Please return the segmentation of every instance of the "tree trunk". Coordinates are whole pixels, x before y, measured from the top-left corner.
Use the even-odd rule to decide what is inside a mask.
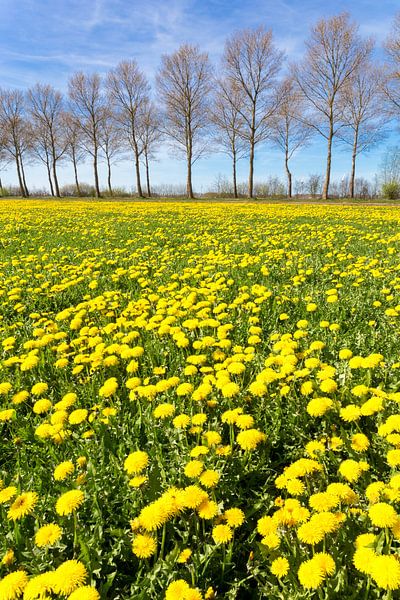
[[[147,194],[150,199],[151,195],[150,181],[149,168],[148,154],[149,153],[145,152],[145,162],[146,176]]]
[[[141,185],[140,168],[139,153],[136,143],[135,146],[135,164],[136,180],[137,194],[139,198],[144,198]]]
[[[253,198],[253,190],[254,168],[254,143],[251,139],[250,145],[249,166],[249,171],[248,190],[248,194],[249,198]]]
[[[232,164],[233,170],[233,185],[234,197],[235,199],[238,198],[237,183],[236,163],[236,154],[234,151],[233,156]]]
[[[358,130],[356,127],[354,134],[352,154],[352,164],[350,182],[350,198],[354,199],[355,191],[355,179],[356,165],[356,161],[358,145]]]
[[[190,153],[187,158],[187,186],[186,184],[187,192],[187,197],[190,199],[194,199],[194,197],[192,185],[192,160],[191,153]]]
[[[2,196],[3,193],[3,186],[1,176],[0,178],[0,192]]]
[[[54,196],[54,192],[53,183],[51,177],[51,173],[50,166],[48,162],[46,162],[46,166],[47,170],[49,184],[50,188],[51,196],[55,197]]]
[[[26,195],[25,189],[22,177],[19,159],[19,155],[17,153],[15,156],[17,171],[18,176],[19,184],[21,194],[25,199]]]
[[[330,128],[328,140],[327,154],[326,171],[325,179],[322,196],[322,199],[327,200],[329,197],[329,189],[331,170],[332,145],[333,133],[333,123],[331,119],[330,124]]]
[[[75,152],[73,149],[72,155],[74,171],[75,179],[75,183],[77,191],[79,197],[81,197],[81,191],[78,178],[77,163],[75,153]]]
[[[287,155],[286,153],[285,160],[285,167],[287,175],[288,184],[287,191],[287,196],[289,199],[292,198],[292,176],[291,172],[289,168],[289,160]]]
[[[25,175],[22,158],[20,155],[20,161],[22,176],[23,183],[26,197],[28,197],[30,196],[29,191],[27,187],[25,176]]]
[[[99,186],[98,167],[97,148],[96,148],[94,152],[93,165],[94,170],[95,188],[95,194],[97,198],[101,197],[100,187]]]
[[[107,155],[108,178],[108,187],[110,195],[113,196],[113,192],[111,182],[111,163],[109,158]]]
[[[53,137],[53,135],[51,135],[51,141],[52,161],[52,165],[54,184],[55,194],[57,197],[61,197],[58,181],[56,167],[56,163],[57,159],[55,145]]]
[[[58,181],[56,169],[56,162],[53,158],[53,166],[52,164],[53,170],[53,174],[55,189],[55,194],[57,197],[61,197]]]

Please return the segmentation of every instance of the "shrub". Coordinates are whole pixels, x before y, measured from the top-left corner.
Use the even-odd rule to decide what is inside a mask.
[[[394,181],[386,183],[382,186],[382,191],[384,198],[391,200],[392,200],[400,198],[400,184],[397,182]]]

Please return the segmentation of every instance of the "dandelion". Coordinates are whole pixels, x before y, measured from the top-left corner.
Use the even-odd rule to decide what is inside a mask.
[[[53,474],[56,481],[64,481],[68,476],[74,472],[74,466],[72,462],[70,461],[65,461],[61,463],[55,468],[55,469]]]
[[[266,439],[266,435],[258,430],[254,429],[249,429],[244,431],[243,431],[238,434],[236,440],[239,445],[243,450],[248,451],[254,450],[258,445]]]
[[[207,498],[206,498],[197,506],[196,511],[200,518],[206,520],[210,520],[214,518],[218,513],[218,506],[216,502]]]
[[[86,409],[77,409],[72,412],[71,413],[68,420],[70,424],[75,425],[81,424],[83,422],[87,419],[88,414],[88,410]]]
[[[62,533],[62,530],[57,524],[51,523],[41,527],[35,534],[35,543],[38,547],[42,547],[52,545],[56,543],[61,537]]]
[[[55,571],[53,577],[53,590],[58,594],[69,595],[78,588],[82,586],[87,578],[87,571],[83,563],[77,560],[68,560],[60,565]]]
[[[272,574],[279,578],[280,579],[286,576],[289,571],[290,566],[288,561],[286,558],[282,557],[277,557],[272,563],[270,569]]]
[[[395,590],[400,588],[400,563],[396,555],[382,555],[380,556],[376,556],[371,560],[370,573],[372,578],[380,588],[387,590]]]
[[[8,519],[15,521],[20,519],[32,512],[38,500],[38,495],[34,492],[24,492],[18,496],[10,507],[7,514]]]
[[[232,528],[227,525],[220,524],[222,525],[217,525],[213,528],[212,533],[213,540],[218,544],[223,544],[227,543],[231,540],[233,536],[233,532]]]
[[[140,474],[148,465],[149,461],[149,457],[147,453],[143,451],[137,451],[128,455],[124,462],[124,468],[128,475],[135,474]]]
[[[320,564],[316,560],[311,559],[304,562],[300,565],[298,572],[298,578],[300,583],[304,588],[309,589],[318,589],[322,585],[324,578],[324,572]]]
[[[0,600],[14,600],[21,597],[26,586],[28,582],[28,576],[24,570],[17,570],[7,575],[0,580]]]
[[[88,586],[84,586],[77,589],[69,595],[67,600],[100,600],[100,595],[98,591],[94,587]]]
[[[74,512],[80,507],[84,500],[84,493],[80,490],[70,490],[61,495],[58,499],[56,503],[56,512],[61,516],[69,515]]]
[[[242,510],[238,508],[232,508],[226,510],[223,516],[226,522],[230,527],[234,528],[239,526],[242,525],[245,519],[245,516]]]
[[[396,523],[399,517],[399,516],[395,510],[392,506],[384,502],[379,502],[369,507],[368,512],[372,525],[383,528],[388,527],[393,527]]]
[[[140,534],[142,535],[137,535],[133,541],[132,548],[133,553],[139,558],[143,559],[144,558],[148,558],[154,554],[156,550],[156,542],[154,538],[150,536],[145,534]]]
[[[167,403],[166,403],[158,405],[155,409],[154,408],[153,414],[155,418],[165,419],[166,418],[173,415],[175,411],[175,406],[171,404]]]

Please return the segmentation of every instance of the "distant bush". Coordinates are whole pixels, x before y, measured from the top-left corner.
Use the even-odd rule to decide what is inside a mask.
[[[83,197],[95,197],[95,190],[94,186],[86,183],[80,183],[80,194],[78,194],[77,188],[75,184],[67,184],[62,187],[60,191],[62,196],[71,197],[78,197],[79,195]]]
[[[101,190],[102,197],[103,196],[107,198],[110,197],[120,198],[124,197],[132,197],[132,193],[131,193],[125,189],[127,188],[120,187],[117,187],[113,188],[113,194],[111,195],[108,189],[106,190]]]
[[[382,193],[385,199],[394,200],[400,198],[400,183],[393,181],[383,184],[382,189]]]

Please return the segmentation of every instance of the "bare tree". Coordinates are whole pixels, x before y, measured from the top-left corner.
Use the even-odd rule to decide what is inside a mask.
[[[82,144],[93,159],[93,164],[95,188],[96,198],[101,196],[99,183],[98,168],[100,144],[100,129],[105,113],[105,99],[102,92],[101,79],[97,73],[90,75],[80,72],[73,75],[69,82],[69,94],[71,111],[79,124],[82,134]]]
[[[396,17],[394,22],[392,31],[385,44],[385,47],[388,60],[386,81],[383,89],[388,100],[391,114],[399,119],[400,115],[400,12]]]
[[[273,118],[270,138],[274,144],[284,152],[285,162],[285,168],[287,176],[287,197],[292,198],[292,174],[289,167],[289,163],[296,151],[307,144],[311,137],[313,132],[309,125],[303,122],[302,118],[304,111],[304,100],[295,85],[295,83],[291,77],[287,77],[282,83],[279,93],[281,100],[280,106]]]
[[[29,192],[26,183],[23,162],[25,155],[30,151],[29,132],[29,124],[26,115],[26,111],[24,95],[20,90],[0,90],[0,127],[2,134],[3,148],[15,161],[20,189],[23,197],[29,197]]]
[[[255,29],[245,29],[234,34],[226,43],[222,63],[225,79],[229,87],[224,94],[229,97],[229,88],[236,90],[235,95],[231,97],[231,101],[245,123],[240,131],[242,136],[247,142],[249,146],[249,170],[248,193],[249,197],[253,197],[254,176],[254,161],[256,145],[265,140],[268,134],[271,119],[279,105],[279,99],[276,93],[275,83],[283,60],[283,54],[275,47],[271,30],[267,31],[262,27]]]
[[[339,135],[341,140],[352,147],[352,162],[349,186],[351,198],[354,198],[355,188],[356,158],[361,154],[369,150],[385,138],[385,124],[386,120],[382,110],[383,100],[382,96],[383,78],[381,69],[369,63],[365,65],[354,74],[346,83],[341,93],[341,102],[343,106],[343,120],[345,127]]]
[[[396,183],[400,183],[400,146],[388,146],[385,150],[380,165],[379,179],[381,184]]]
[[[163,126],[163,131],[176,149],[185,155],[187,166],[187,194],[188,198],[194,198],[192,182],[192,166],[207,150],[207,137],[209,125],[209,103],[212,80],[212,72],[207,53],[202,53],[197,46],[185,44],[172,54],[163,56],[161,66],[157,75],[157,83],[159,95],[163,102],[164,109]]]
[[[150,171],[149,162],[155,155],[163,136],[161,129],[161,116],[153,102],[148,101],[142,113],[141,134],[141,146],[143,149],[143,162],[145,167],[146,177],[147,196],[151,197],[152,195],[150,183]]]
[[[306,44],[306,56],[302,62],[293,66],[292,73],[297,84],[309,106],[310,112],[305,116],[304,120],[327,140],[327,154],[325,179],[322,196],[324,200],[328,198],[331,171],[332,151],[332,144],[334,137],[343,125],[342,114],[342,105],[339,100],[340,93],[347,82],[370,56],[373,44],[370,39],[364,40],[359,37],[357,25],[351,22],[347,12],[327,19],[322,19],[312,28],[310,37]]]
[[[8,168],[9,164],[13,161],[13,157],[7,152],[6,145],[6,139],[4,133],[0,133],[0,174],[4,170]],[[3,195],[4,191],[2,177],[0,176],[0,195]]]
[[[54,187],[52,177],[52,158],[51,143],[49,138],[47,129],[41,124],[36,124],[32,129],[32,154],[46,166],[47,175],[49,184],[51,196],[55,195]]]
[[[76,190],[79,197],[82,195],[78,175],[78,164],[84,161],[85,155],[85,151],[81,142],[81,129],[78,121],[71,112],[64,112],[62,117],[65,148],[65,156],[70,159],[73,165]]]
[[[105,114],[104,118],[101,123],[100,130],[100,135],[99,137],[101,149],[102,149],[107,166],[107,177],[108,189],[111,196],[113,195],[111,180],[111,166],[116,163],[118,158],[121,158],[122,147],[120,131],[117,126],[115,116],[110,109]]]
[[[33,88],[29,89],[27,93],[29,111],[31,118],[33,130],[36,139],[42,149],[46,158],[46,165],[48,169],[49,180],[51,180],[49,173],[49,163],[48,159],[50,155],[54,187],[51,185],[52,194],[60,197],[60,192],[57,174],[57,163],[62,157],[65,151],[65,146],[62,129],[63,98],[61,93],[49,85],[36,84]]]
[[[238,198],[237,175],[237,162],[246,156],[248,146],[244,138],[243,131],[245,124],[244,120],[239,111],[238,107],[242,104],[239,91],[231,86],[230,81],[218,80],[215,83],[216,87],[215,96],[211,112],[211,120],[215,130],[214,139],[221,151],[228,155],[232,161],[232,177],[234,198]]]
[[[143,121],[143,113],[149,99],[150,88],[147,80],[145,76],[139,69],[135,61],[122,61],[117,66],[108,73],[107,82],[107,89],[110,100],[112,104],[121,129],[134,153],[137,193],[139,197],[143,197],[140,172],[140,158],[143,152],[143,147],[141,144],[141,128]]]

